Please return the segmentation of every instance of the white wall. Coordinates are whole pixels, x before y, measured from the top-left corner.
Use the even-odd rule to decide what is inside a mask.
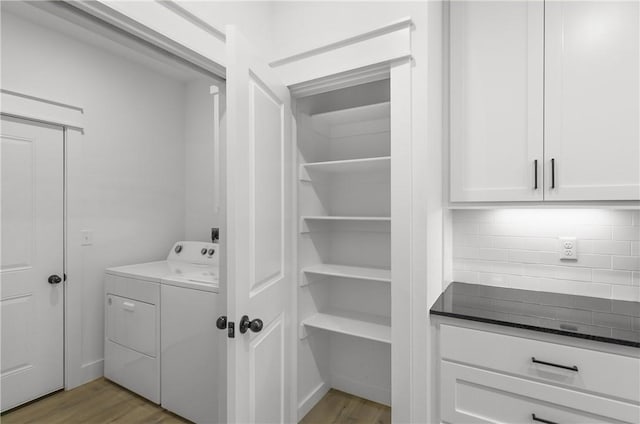
[[[453,277],[455,281],[554,292],[636,301],[640,301],[640,212],[628,210],[608,210],[602,209],[504,210],[462,210],[453,212]],[[562,236],[577,237],[578,261],[564,261],[559,258],[560,245],[558,239]]]
[[[186,95],[184,112],[185,128],[185,240],[210,241],[210,232],[212,227],[220,227],[220,214],[214,211],[215,168],[219,166],[218,158],[214,156],[214,109],[213,96],[210,92],[210,87],[215,82],[205,79],[192,81],[186,84]]]
[[[4,11],[2,15],[2,88],[36,95],[79,106],[84,109],[86,127],[84,136],[71,134],[68,156],[68,205],[69,231],[67,267],[69,293],[81,293],[81,316],[71,324],[77,327],[82,346],[70,346],[79,356],[76,374],[81,381],[102,375],[103,342],[103,272],[106,267],[123,264],[162,259],[173,242],[183,237],[185,225],[185,163],[183,138],[184,124],[184,91],[183,84],[96,48],[46,29]],[[94,230],[93,246],[80,246],[80,229]]]
[[[252,45],[256,47],[256,53],[265,60],[273,58],[273,46],[272,31],[274,23],[273,19],[273,2],[269,1],[180,1],[180,5],[209,24],[224,32],[226,24],[235,24],[245,37],[251,41]]]

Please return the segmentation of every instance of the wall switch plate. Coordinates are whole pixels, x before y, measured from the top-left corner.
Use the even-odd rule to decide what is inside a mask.
[[[88,246],[93,244],[93,230],[82,230],[81,233],[81,245],[84,246]]]
[[[559,248],[560,256],[561,260],[578,260],[577,242],[576,237],[559,237],[560,245],[560,250]]]

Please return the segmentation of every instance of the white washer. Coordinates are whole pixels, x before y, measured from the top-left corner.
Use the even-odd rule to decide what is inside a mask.
[[[224,314],[225,306],[219,293],[218,270],[217,266],[195,272],[171,275],[161,280],[161,402],[163,407],[196,423],[219,423],[219,398],[221,351],[225,344],[226,331],[220,331],[216,326],[216,319]]]
[[[105,361],[104,371],[105,377],[156,403],[161,403],[160,383],[161,362],[160,333],[161,318],[160,285],[161,279],[170,275],[188,275],[201,273],[218,266],[217,244],[201,242],[177,242],[170,251],[167,260],[106,269],[105,284]]]

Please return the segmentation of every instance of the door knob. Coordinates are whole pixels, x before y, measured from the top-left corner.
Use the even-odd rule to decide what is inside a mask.
[[[249,320],[249,316],[245,315],[241,319],[239,329],[242,334],[246,333],[249,328],[254,333],[262,331],[263,326],[263,322],[261,319],[257,319]]]
[[[62,282],[62,278],[60,276],[53,274],[55,275],[50,275],[48,278],[48,283],[51,284],[58,284]]]
[[[217,319],[216,323],[216,327],[219,329],[223,330],[227,328],[227,317],[225,316],[221,316]]]

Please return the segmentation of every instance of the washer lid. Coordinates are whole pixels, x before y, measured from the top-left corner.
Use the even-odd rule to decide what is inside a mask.
[[[165,260],[166,261],[160,261],[131,265],[108,268],[105,270],[106,274],[119,276],[154,282],[159,282],[164,277],[173,273],[171,263]]]
[[[160,283],[164,284],[199,290],[219,293],[218,267],[207,267],[207,268],[181,274],[174,274],[162,279]]]

